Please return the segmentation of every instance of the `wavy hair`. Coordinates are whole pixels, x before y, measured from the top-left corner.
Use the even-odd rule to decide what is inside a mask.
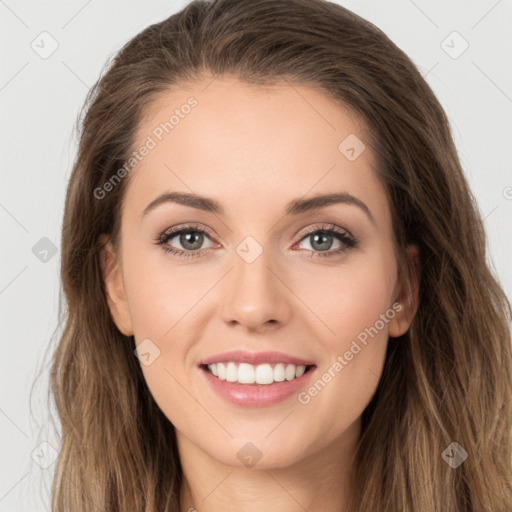
[[[512,499],[512,355],[509,325],[511,305],[486,260],[486,239],[481,215],[463,173],[444,110],[414,64],[380,29],[341,6],[324,0],[194,0],[176,14],[143,30],[118,51],[88,94],[77,121],[79,145],[67,188],[61,245],[61,281],[67,307],[58,321],[64,326],[52,356],[50,387],[61,425],[61,446],[53,477],[52,504],[53,512],[113,511],[179,511],[182,474],[174,428],[153,400],[134,352],[134,340],[117,330],[108,308],[101,261],[102,235],[107,235],[117,248],[125,178],[100,201],[93,194],[121,168],[132,152],[138,126],[154,100],[167,91],[206,76],[233,75],[245,82],[265,86],[283,81],[312,87],[359,114],[369,128],[368,142],[377,159],[376,172],[385,187],[392,212],[394,239],[400,280],[410,287],[413,278],[405,256],[408,244],[417,244],[421,255],[418,310],[407,333],[389,343],[383,374],[373,398],[364,411],[351,485],[357,501],[351,504],[350,512],[439,512],[510,512]],[[469,456],[456,470],[441,457],[450,443],[458,442]]]

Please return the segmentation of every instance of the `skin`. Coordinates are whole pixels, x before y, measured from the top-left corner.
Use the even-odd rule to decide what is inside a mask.
[[[369,146],[352,162],[337,147],[351,133],[364,141],[362,122],[348,109],[343,109],[315,89],[283,83],[268,89],[246,84],[229,75],[212,81],[211,77],[159,96],[139,126],[136,147],[192,95],[199,103],[132,171],[122,210],[121,243],[118,255],[107,244],[104,269],[110,311],[121,333],[135,336],[136,345],[148,337],[161,353],[150,365],[141,367],[155,401],[175,427],[185,479],[181,492],[183,512],[193,507],[201,512],[279,510],[283,512],[343,510],[350,491],[347,481],[361,427],[360,418],[376,389],[382,372],[388,339],[406,333],[417,307],[417,295],[406,297],[397,278],[390,209],[385,191],[373,170],[375,163]],[[269,407],[246,409],[226,402],[207,386],[197,364],[203,358],[236,348],[258,351],[277,350],[316,362],[317,368],[306,389],[349,349],[355,338],[398,302],[406,306],[306,405],[299,403],[296,396]],[[168,254],[154,242],[163,231],[189,222],[210,230],[199,249],[204,254],[188,259]],[[352,193],[369,207],[375,223],[356,205],[336,204],[298,216],[284,215],[285,205],[291,200],[335,191]],[[304,229],[331,223],[355,237],[359,244],[342,254],[325,257]],[[162,204],[143,217],[145,207],[163,192],[191,192],[217,199],[225,209],[225,216],[174,203]],[[262,248],[262,254],[249,265],[235,250],[247,236],[252,236]],[[236,454],[249,441],[263,454],[255,465],[247,468]],[[190,252],[177,235],[165,245]],[[333,236],[331,252],[345,245]],[[411,246],[408,257],[418,259],[417,249]]]

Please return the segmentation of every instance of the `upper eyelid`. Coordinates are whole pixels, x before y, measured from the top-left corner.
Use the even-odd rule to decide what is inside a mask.
[[[169,228],[163,231],[160,236],[162,237],[169,236],[174,236],[179,233],[183,231],[198,231],[203,232],[206,234],[211,235],[212,231],[207,228],[200,225],[185,225],[171,228]]]
[[[300,230],[297,234],[302,232],[302,238],[317,231],[331,231],[335,232],[339,234],[345,234],[351,238],[355,238],[350,231],[345,228],[340,227],[335,225],[331,223],[320,223],[317,225],[309,227],[304,231]]]

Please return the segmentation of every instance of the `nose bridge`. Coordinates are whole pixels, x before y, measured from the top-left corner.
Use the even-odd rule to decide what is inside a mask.
[[[223,308],[224,319],[229,322],[235,321],[252,329],[265,324],[270,320],[281,322],[285,320],[289,304],[286,297],[286,288],[276,275],[279,271],[275,256],[269,243],[262,244],[252,236],[248,236],[237,245],[233,254],[233,261],[234,269],[228,280],[226,298]]]

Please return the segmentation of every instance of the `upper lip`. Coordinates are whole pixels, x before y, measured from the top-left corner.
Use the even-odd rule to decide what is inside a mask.
[[[285,353],[272,351],[258,352],[252,352],[244,350],[233,350],[214,355],[200,361],[199,365],[209,365],[221,362],[231,362],[248,363],[254,365],[266,363],[283,363],[308,366],[314,365],[314,362],[310,361],[291,355]]]

